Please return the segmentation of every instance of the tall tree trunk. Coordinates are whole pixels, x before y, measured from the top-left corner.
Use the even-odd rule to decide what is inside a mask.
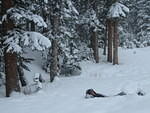
[[[99,56],[98,43],[97,34],[94,30],[94,28],[91,28],[91,32],[90,30],[91,36],[91,46],[93,50],[94,60],[95,58],[96,63],[99,63]]]
[[[19,91],[20,90],[19,85],[18,79],[19,81],[17,74],[17,57],[15,53],[5,53],[5,57],[4,55],[5,59],[5,67],[6,81],[6,97],[9,97],[12,92],[15,91]]]
[[[17,73],[17,58],[16,53],[14,53],[6,52],[6,49],[4,55],[5,59],[4,57],[5,61],[5,66],[6,82],[6,98],[7,96],[8,98],[13,91],[17,91],[21,88],[19,88]],[[8,17],[6,22],[5,20],[2,24],[3,32],[3,36],[8,32],[6,31],[13,29],[14,26],[12,22]],[[2,10],[3,14],[5,14],[7,10],[13,6],[13,0],[2,0]]]
[[[54,82],[53,81],[55,77],[56,75],[57,77],[58,71],[58,56],[57,58],[58,54],[58,49],[57,40],[53,39],[52,42],[52,49],[51,47],[52,50],[51,55],[51,59],[50,72],[50,82]]]
[[[106,26],[105,31],[104,44],[104,48],[103,55],[106,55],[107,48],[107,44],[108,34],[108,26],[107,21],[106,19],[105,28]]]
[[[53,15],[52,22],[53,20],[53,35],[55,39],[52,39],[52,45],[51,49],[52,49],[51,53],[51,57],[50,72],[50,82],[54,82],[53,81],[55,77],[56,76],[57,76],[59,71],[58,70],[58,64],[59,66],[58,61],[58,43],[57,45],[58,41],[57,43],[58,38],[57,40],[57,35],[59,35],[59,31],[60,19],[59,15]]]
[[[112,62],[112,47],[113,35],[113,31],[112,22],[109,18],[109,20],[107,20],[107,24],[108,28],[107,27],[108,31],[108,53],[107,60],[108,62]]]
[[[114,25],[113,24],[114,28],[114,34],[113,47],[113,65],[118,64],[118,43],[119,39],[118,28],[118,23],[116,19],[113,23]]]

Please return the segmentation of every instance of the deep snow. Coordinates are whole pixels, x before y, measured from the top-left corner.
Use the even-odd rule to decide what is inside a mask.
[[[47,83],[43,84],[43,89],[37,93],[30,95],[17,94],[13,94],[11,98],[0,97],[0,112],[3,113],[149,113],[150,111],[150,81],[150,57],[149,59],[150,53],[150,47],[147,48],[135,49],[126,50],[128,49],[119,49],[119,57],[120,65],[113,66],[112,64],[106,62],[105,58],[103,55],[99,64],[95,64],[90,62],[84,62],[81,64],[83,68],[82,73],[80,76],[69,77],[65,77],[57,78],[54,83]],[[107,95],[112,96],[107,98],[98,98],[86,99],[84,98],[86,89],[93,88],[98,92]],[[40,60],[41,56],[38,55],[38,60],[34,62],[31,66],[33,72],[26,72],[27,75],[30,76],[29,78],[34,75],[34,73],[38,72],[43,73],[44,77],[48,79],[48,75],[41,70],[41,65]],[[128,95],[120,97],[113,97],[112,95],[116,94],[121,91],[124,91],[128,93]],[[147,94],[144,96],[137,96],[136,91],[142,90]],[[39,53],[35,53],[36,56]]]

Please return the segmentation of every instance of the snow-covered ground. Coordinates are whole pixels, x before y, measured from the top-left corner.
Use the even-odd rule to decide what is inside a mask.
[[[11,98],[0,97],[0,112],[3,113],[149,113],[150,111],[150,52],[150,47],[146,48],[126,50],[128,49],[119,49],[119,57],[120,65],[113,65],[105,61],[105,57],[102,57],[101,63],[96,64],[89,62],[83,62],[82,65],[83,68],[81,76],[67,77],[57,78],[54,83],[43,84],[43,89],[37,93],[31,95],[15,94]],[[105,98],[100,98],[84,99],[85,93],[88,88],[93,88],[98,92],[109,96],[111,97]],[[35,72],[39,72],[46,76],[46,73],[42,72],[40,68],[40,62],[36,62],[31,66],[33,69],[31,73],[25,73],[30,75],[32,72],[32,76]],[[121,92],[119,91],[124,91],[129,94],[125,96],[110,96]],[[145,96],[137,96],[136,92],[140,90],[145,91]]]

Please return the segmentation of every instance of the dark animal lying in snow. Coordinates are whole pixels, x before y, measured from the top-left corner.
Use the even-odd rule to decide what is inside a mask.
[[[105,97],[109,97],[111,96],[106,96],[106,95],[95,92],[93,89],[88,89],[87,91],[86,89],[86,94],[85,98],[89,98],[100,97],[104,98]],[[123,96],[128,94],[124,92],[121,92],[115,95],[112,96]],[[137,95],[142,96],[144,96],[144,92],[140,91],[139,92],[138,90]]]

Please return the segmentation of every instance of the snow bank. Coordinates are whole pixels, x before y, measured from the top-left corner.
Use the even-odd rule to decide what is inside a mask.
[[[129,50],[123,49],[119,49],[120,66],[113,66],[112,64],[106,63],[102,61],[98,64],[94,64],[90,62],[86,62],[82,63],[83,71],[82,76],[60,78],[58,80],[51,84],[50,83],[46,84],[42,91],[31,95],[25,96],[23,95],[15,96],[15,93],[12,98],[8,98],[0,97],[0,109],[2,113],[149,113],[150,109],[150,87],[149,89],[150,83],[150,72],[149,68],[150,62],[149,55],[150,57],[150,46],[149,48],[135,49]],[[106,98],[102,98],[84,99],[85,93],[88,88],[93,88],[98,92],[109,96],[111,97]],[[38,61],[33,63],[31,67],[34,71],[42,73],[42,70],[39,70],[40,62]],[[113,96],[121,91],[125,91],[128,95],[119,97],[120,96]],[[143,90],[146,94],[145,96],[139,96],[135,93],[139,90]],[[39,55],[38,59],[41,57]]]

